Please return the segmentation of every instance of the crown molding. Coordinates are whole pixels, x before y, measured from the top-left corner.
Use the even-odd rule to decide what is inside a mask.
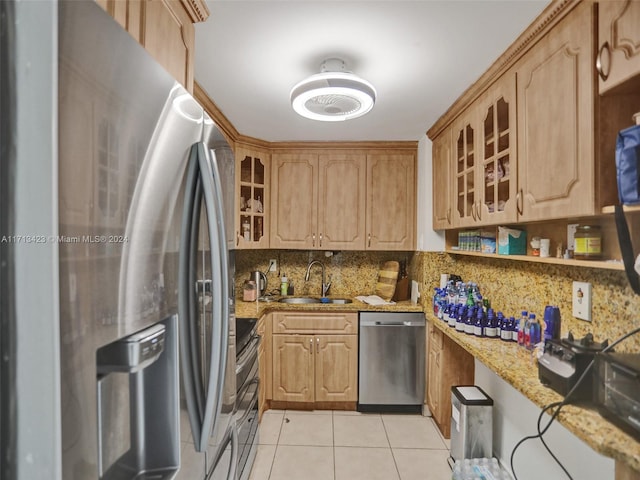
[[[181,3],[193,22],[194,23],[204,22],[209,17],[210,13],[205,1],[206,0],[181,0]]]
[[[432,140],[436,137],[461,113],[492,84],[518,61],[522,56],[546,34],[576,6],[583,1],[594,3],[594,0],[553,0],[529,26],[480,77],[480,78],[464,91],[453,104],[426,132],[428,137]]]

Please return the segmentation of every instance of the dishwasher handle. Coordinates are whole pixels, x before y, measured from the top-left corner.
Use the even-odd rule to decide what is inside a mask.
[[[360,327],[396,327],[394,326],[402,327],[424,327],[427,323],[423,320],[410,321],[394,320],[388,320],[384,321],[378,320],[364,320],[360,319]]]

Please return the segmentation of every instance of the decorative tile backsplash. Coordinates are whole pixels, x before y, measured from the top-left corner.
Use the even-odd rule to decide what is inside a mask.
[[[414,254],[410,252],[376,252],[348,251],[336,252],[329,256],[321,251],[273,250],[237,250],[236,255],[236,290],[241,291],[244,280],[248,279],[250,271],[259,270],[267,275],[268,283],[267,290],[279,294],[280,277],[285,275],[293,283],[295,295],[312,295],[319,296],[321,292],[321,266],[314,265],[310,273],[309,281],[305,283],[304,278],[308,264],[317,259],[325,265],[326,282],[331,281],[329,295],[353,297],[357,295],[369,295],[374,293],[380,268],[384,262],[391,260],[404,261],[409,265]],[[278,272],[266,272],[270,259],[278,259]]]
[[[308,283],[303,280],[309,261],[318,260],[325,264],[327,279],[331,279],[332,285],[328,295],[351,297],[374,292],[380,267],[386,260],[407,261],[409,278],[420,282],[421,301],[426,311],[430,313],[433,289],[439,285],[440,273],[457,274],[465,281],[472,281],[478,284],[484,297],[489,299],[493,308],[509,316],[517,316],[522,310],[533,311],[541,319],[546,305],[558,305],[561,311],[563,338],[570,331],[576,336],[582,336],[591,331],[596,341],[607,339],[611,342],[636,327],[640,327],[640,296],[635,295],[628,285],[624,272],[580,267],[519,261],[506,258],[493,258],[453,255],[437,252],[364,252],[342,251],[327,257],[324,252],[283,250],[238,250],[236,254],[236,290],[241,291],[243,283],[253,269],[266,272],[271,258],[278,260],[278,272],[268,272],[268,290],[279,293],[280,276],[285,275],[293,282],[295,295],[320,295],[321,283],[321,268],[314,265]],[[576,319],[572,315],[571,294],[573,280],[592,283],[592,323]],[[619,345],[618,351],[640,351],[640,334]]]
[[[610,270],[519,261],[502,258],[491,258],[456,255],[434,252],[417,252],[410,270],[410,278],[420,278],[423,305],[430,309],[433,290],[439,283],[441,273],[456,274],[461,276],[463,280],[477,283],[484,298],[490,299],[492,307],[509,316],[517,316],[522,310],[533,311],[541,319],[546,305],[558,305],[561,311],[563,338],[570,330],[576,337],[591,332],[597,342],[607,339],[611,342],[640,325],[640,296],[636,295],[629,286],[624,272]],[[591,282],[592,286],[592,323],[573,318],[571,298],[573,281]],[[618,345],[617,351],[640,351],[640,334]]]

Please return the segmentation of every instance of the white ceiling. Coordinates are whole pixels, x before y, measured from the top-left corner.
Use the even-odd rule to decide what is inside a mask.
[[[268,141],[315,141],[418,140],[468,86],[484,72],[548,4],[547,0],[352,1],[305,0],[285,1],[207,0],[211,15],[207,21],[196,25],[195,78],[237,130],[244,135]],[[289,92],[298,81],[320,71],[321,62],[328,57],[341,57],[353,73],[371,82],[377,90],[378,100],[372,111],[362,117],[344,122],[319,122],[300,117],[291,109]]]

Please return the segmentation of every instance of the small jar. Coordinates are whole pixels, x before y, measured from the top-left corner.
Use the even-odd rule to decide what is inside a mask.
[[[247,221],[246,221],[242,224],[242,228],[243,236],[244,240],[248,242],[249,241],[251,240],[250,235],[250,223]]]
[[[600,226],[583,225],[577,227],[574,238],[575,238],[574,257],[575,259],[588,260],[592,260],[601,258],[602,252],[602,235]]]
[[[255,281],[245,280],[243,287],[243,301],[255,301],[257,298],[257,291]]]

